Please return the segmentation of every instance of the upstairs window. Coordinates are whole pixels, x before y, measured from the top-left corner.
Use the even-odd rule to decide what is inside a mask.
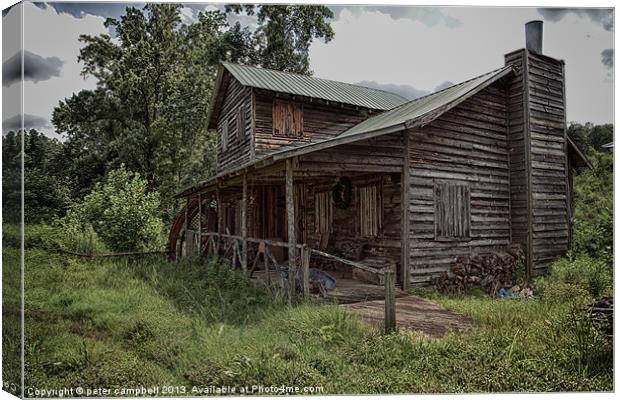
[[[274,100],[273,107],[273,133],[275,136],[292,137],[303,137],[303,121],[302,104],[280,100]]]
[[[229,133],[229,126],[228,119],[226,119],[222,122],[221,137],[222,151],[226,151],[228,147]]]
[[[237,132],[237,137],[240,142],[245,138],[246,115],[246,110],[244,105],[242,104],[239,108],[237,114],[236,126]]]
[[[470,188],[465,185],[460,185],[448,183],[440,183],[435,186],[435,236],[436,240],[468,240],[470,237]]]
[[[358,187],[359,236],[366,238],[373,238],[379,236],[382,230],[383,216],[383,202],[381,190],[381,187],[378,183],[373,185]]]

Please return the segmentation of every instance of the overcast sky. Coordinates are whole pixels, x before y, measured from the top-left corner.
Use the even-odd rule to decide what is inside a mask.
[[[544,20],[544,54],[565,60],[567,79],[567,112],[569,121],[604,123],[613,121],[613,22],[611,10],[455,7],[355,6],[332,6],[335,16],[332,22],[336,37],[329,43],[315,42],[310,50],[311,64],[315,76],[386,89],[414,98],[500,67],[505,53],[524,47],[524,23],[535,18]],[[108,33],[103,24],[106,17],[117,17],[124,11],[125,3],[26,3],[24,7],[25,19],[25,82],[24,86],[26,122],[28,126],[40,129],[49,135],[54,135],[50,120],[52,111],[59,101],[82,89],[94,88],[94,80],[80,77],[81,65],[77,62],[80,46],[78,35]],[[19,64],[18,49],[5,41],[3,51],[3,90],[13,92],[18,89]],[[3,101],[3,131],[15,127],[20,109],[10,102]],[[199,10],[215,6],[195,3],[183,9],[183,20],[192,22]],[[4,32],[19,16],[14,8],[3,13]]]

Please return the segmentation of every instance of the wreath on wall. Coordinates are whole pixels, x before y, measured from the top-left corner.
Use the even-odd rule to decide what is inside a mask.
[[[335,184],[332,190],[332,195],[334,203],[338,208],[342,209],[346,209],[350,206],[352,199],[352,184],[350,179],[346,177],[341,177]]]

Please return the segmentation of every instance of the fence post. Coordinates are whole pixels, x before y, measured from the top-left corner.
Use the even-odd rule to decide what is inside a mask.
[[[310,259],[311,253],[308,245],[303,245],[301,252],[301,258],[302,256],[301,262],[302,274],[303,296],[307,298],[310,294],[309,279],[309,271]]]
[[[385,295],[384,328],[386,334],[393,332],[396,328],[395,303],[395,276],[394,272],[390,270],[386,270],[384,275],[385,291]]]

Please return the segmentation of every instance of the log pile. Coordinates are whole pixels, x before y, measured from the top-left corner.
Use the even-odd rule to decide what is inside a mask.
[[[518,259],[518,247],[511,247],[504,251],[498,251],[482,254],[458,256],[452,264],[449,272],[444,272],[433,280],[433,286],[440,292],[446,294],[460,294],[464,292],[469,288],[480,287],[488,293],[494,295],[501,288],[513,287],[515,266]]]
[[[603,331],[608,337],[613,338],[613,297],[603,297],[590,305],[591,309],[591,316],[593,320],[600,325]]]

